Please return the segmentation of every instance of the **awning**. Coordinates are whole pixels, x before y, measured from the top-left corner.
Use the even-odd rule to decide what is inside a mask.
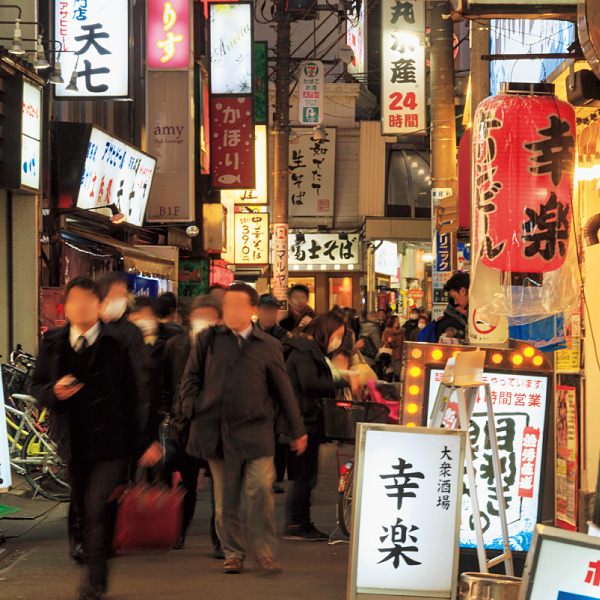
[[[177,281],[178,277],[174,260],[154,254],[108,236],[90,232],[86,230],[72,227],[67,228],[63,233],[74,235],[83,239],[94,242],[103,246],[112,247],[116,249],[122,257],[124,262],[124,271],[146,276],[153,276],[157,278]]]

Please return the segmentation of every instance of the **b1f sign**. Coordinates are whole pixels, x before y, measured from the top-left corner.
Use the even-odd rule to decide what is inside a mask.
[[[65,83],[56,85],[55,92],[58,99],[127,98],[129,93],[129,0],[95,0],[91,2],[84,0],[54,0],[55,39],[60,42],[62,51],[60,57]],[[77,91],[67,89],[73,73]]]
[[[458,564],[458,540],[466,432],[446,429],[420,429],[390,425],[359,424],[357,431],[356,461],[354,509],[347,600],[400,596],[455,599]]]
[[[149,0],[147,7],[147,60],[149,69],[159,69],[188,68],[190,64],[190,0]]]
[[[324,111],[324,69],[322,61],[310,61],[302,64],[300,68],[299,81],[299,121],[301,125],[317,125],[323,121]]]
[[[382,134],[396,135],[412,133],[422,130],[426,127],[426,74],[425,51],[425,4],[418,1],[414,2],[390,0],[382,0],[381,8],[382,22],[382,68],[381,72],[382,92]]]

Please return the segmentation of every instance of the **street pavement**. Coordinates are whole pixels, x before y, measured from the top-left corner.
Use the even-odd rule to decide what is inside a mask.
[[[240,575],[226,575],[221,572],[222,561],[213,559],[209,534],[210,504],[208,492],[210,483],[203,478],[203,488],[199,494],[196,514],[188,535],[185,549],[158,555],[141,555],[121,556],[111,561],[111,582],[107,600],[183,600],[187,599],[236,600],[343,600],[345,596],[348,554],[348,543],[334,544],[280,540],[279,559],[284,570],[282,576],[262,577],[249,559],[246,564],[246,572]],[[0,555],[0,600],[70,600],[76,597],[75,593],[84,571],[69,558],[66,531],[67,504],[57,504],[36,527],[19,537],[7,540]],[[334,444],[322,448],[320,474],[313,501],[313,519],[317,527],[329,533],[336,529],[337,467]],[[278,530],[282,530],[285,493],[276,496]],[[1,502],[9,505],[5,494]]]

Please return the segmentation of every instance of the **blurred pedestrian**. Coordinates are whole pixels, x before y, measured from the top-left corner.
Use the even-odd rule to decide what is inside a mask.
[[[129,351],[118,335],[100,320],[100,293],[96,283],[85,277],[76,277],[66,286],[64,307],[68,323],[63,327],[46,332],[41,342],[31,390],[41,406],[51,408],[49,430],[56,442],[60,456],[68,464],[73,500],[77,505],[82,524],[83,549],[88,569],[88,575],[77,596],[80,600],[102,598],[108,586],[108,554],[110,545],[111,521],[108,512],[108,500],[115,488],[126,481],[126,470],[130,459],[139,458],[141,465],[150,466],[156,463],[162,455],[160,445],[154,443],[143,453],[140,417],[140,399]]]
[[[207,291],[207,294],[220,305],[222,304],[223,300],[227,287],[217,283],[210,285]]]
[[[382,338],[382,347],[390,350],[392,368],[394,377],[396,381],[400,381],[402,366],[403,349],[405,338],[405,333],[404,329],[400,327],[399,317],[396,315],[389,317]]]
[[[165,292],[158,297],[156,301],[156,310],[159,321],[166,329],[172,331],[173,335],[179,334],[184,332],[184,328],[179,321],[177,296],[171,292]]]
[[[293,449],[302,454],[306,448],[307,438],[293,390],[286,373],[281,344],[252,323],[260,301],[256,290],[245,283],[234,283],[226,289],[223,304],[223,325],[203,331],[194,346],[183,377],[180,414],[191,422],[187,453],[208,460],[213,478],[216,509],[216,528],[226,559],[223,566],[224,573],[241,573],[247,553],[246,540],[261,572],[265,574],[281,573],[281,568],[275,558],[277,543],[272,485],[276,477],[273,457],[275,445],[275,403],[286,422]],[[245,491],[247,511],[246,538],[244,536],[240,511],[242,487]]]
[[[361,352],[366,361],[369,366],[374,367],[378,352],[381,345],[381,333],[378,322],[378,314],[375,310],[368,314],[366,319],[361,325],[359,337],[356,346]]]
[[[296,324],[307,311],[309,307],[308,305],[309,295],[310,294],[309,289],[306,285],[300,284],[296,284],[291,287],[288,292],[288,316],[280,321],[279,325],[288,331],[292,331],[296,325]]]
[[[417,306],[412,306],[410,310],[410,316],[404,324],[405,335],[407,340],[412,340],[412,334],[414,330],[418,329],[418,324],[421,314]]]
[[[309,324],[284,340],[284,351],[286,358],[286,367],[300,407],[308,435],[308,444],[306,452],[292,460],[289,469],[293,474],[293,485],[286,502],[286,520],[283,535],[284,539],[299,540],[323,541],[328,539],[328,535],[318,530],[312,522],[310,512],[312,489],[316,486],[320,443],[325,441],[324,418],[322,404],[322,398],[334,398],[338,389],[350,386],[356,394],[359,390],[358,377],[349,377],[335,382],[332,371],[332,366],[328,357],[337,351],[342,344],[345,334],[345,326],[344,317],[339,310],[334,309],[318,316]]]
[[[292,331],[302,328],[309,324],[313,320],[315,319],[317,315],[316,312],[309,307],[307,307],[303,315],[298,318],[295,323]]]
[[[428,319],[425,315],[421,315],[417,321],[417,328],[413,330],[410,337],[410,341],[415,342],[417,341],[418,336],[423,329],[428,325]]]
[[[260,296],[258,310],[258,319],[256,323],[261,330],[271,335],[281,341],[287,336],[288,331],[276,323],[279,311],[279,302],[273,294],[265,293]]]

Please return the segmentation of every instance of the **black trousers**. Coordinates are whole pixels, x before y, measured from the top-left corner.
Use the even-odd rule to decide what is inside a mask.
[[[106,589],[108,581],[108,558],[114,526],[114,505],[110,506],[108,500],[117,486],[127,482],[127,462],[123,460],[110,460],[108,461],[81,461],[70,465],[70,475],[72,490],[71,500],[74,505],[74,515],[69,514],[79,520],[81,539],[89,573],[89,582],[93,587]],[[69,529],[74,525],[70,518]]]
[[[311,521],[310,512],[312,491],[317,483],[319,452],[320,444],[309,437],[307,449],[301,456],[290,454],[289,461],[289,472],[292,472],[293,484],[286,498],[286,526],[303,525],[310,525]]]
[[[287,444],[282,444],[277,441],[275,448],[275,457],[274,457],[276,472],[276,482],[281,483],[284,481],[287,467],[289,447]]]

